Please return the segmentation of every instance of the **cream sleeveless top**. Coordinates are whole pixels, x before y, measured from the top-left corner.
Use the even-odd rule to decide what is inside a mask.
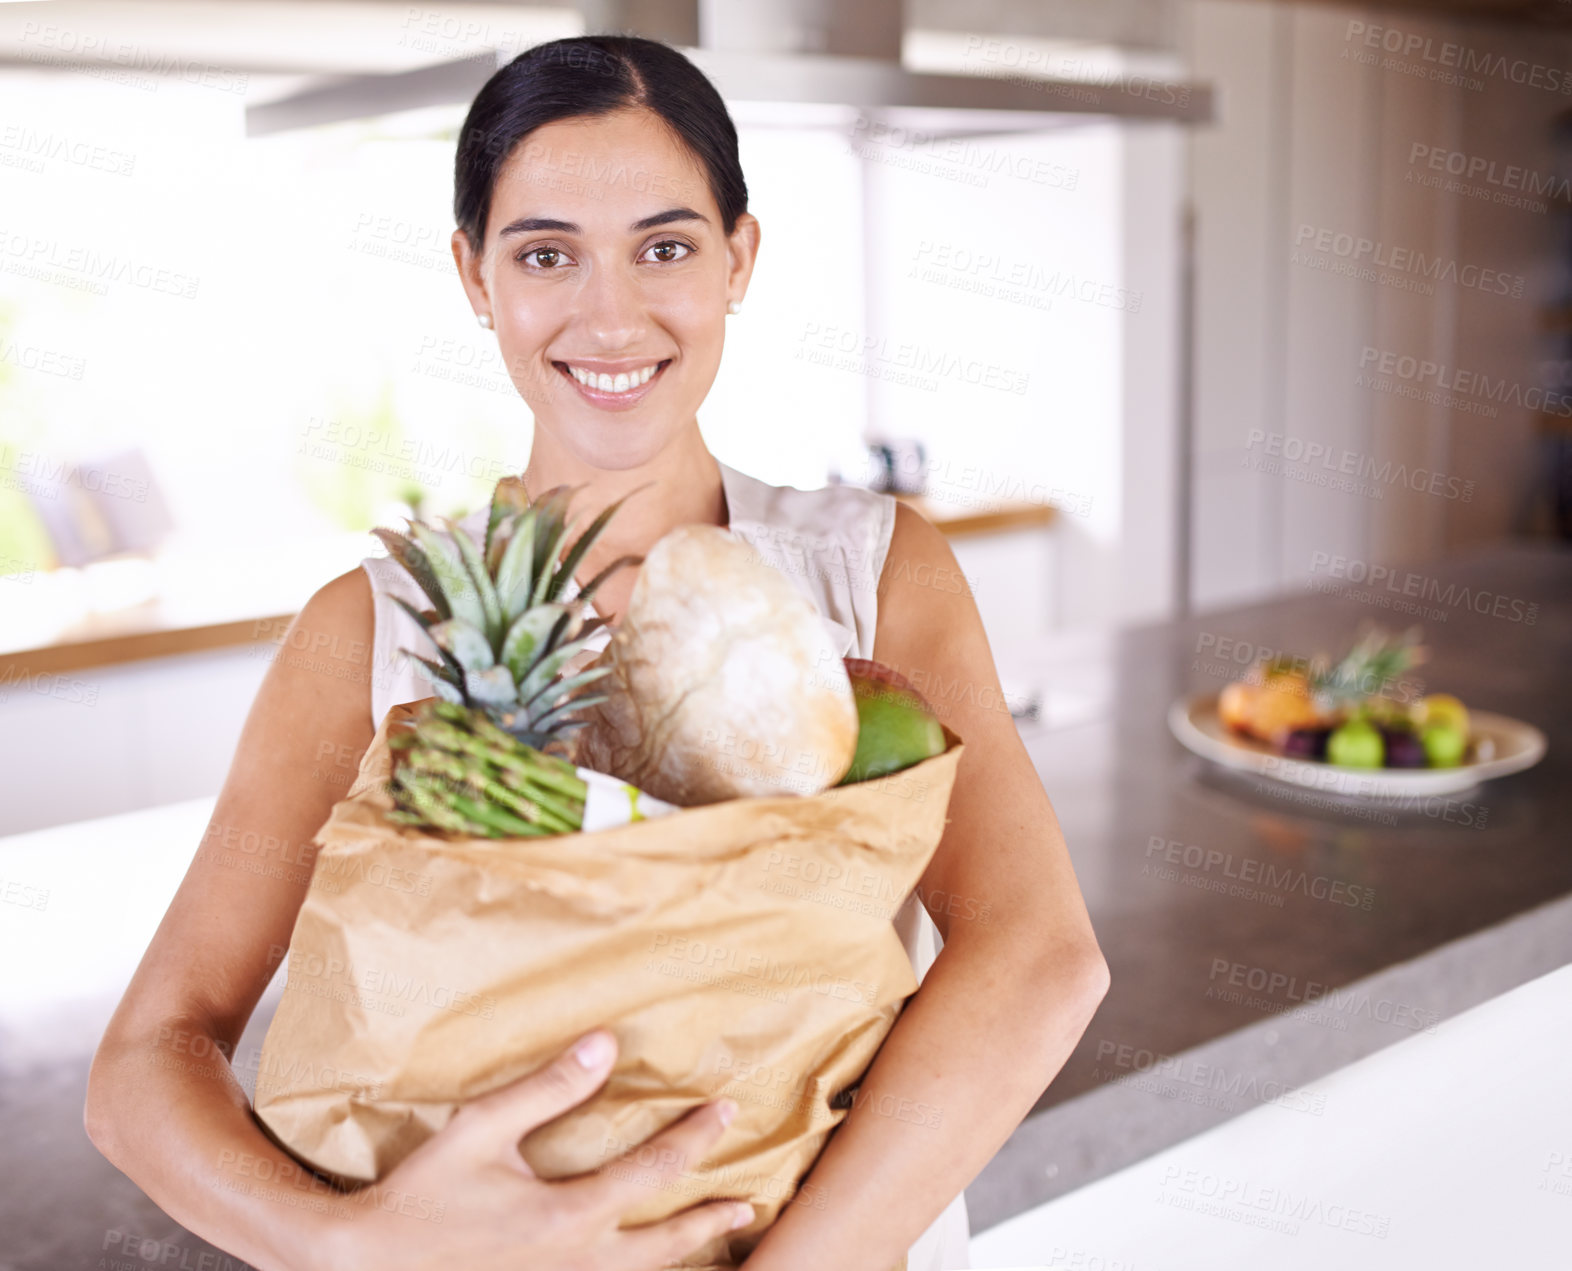
[[[877,615],[877,587],[893,530],[897,502],[890,496],[847,485],[808,490],[770,485],[719,462],[731,529],[789,578],[815,606],[841,646],[842,656],[872,659]],[[372,721],[375,728],[392,706],[433,696],[429,682],[399,650],[423,648],[426,636],[392,598],[400,597],[420,609],[429,605],[410,577],[389,557],[370,557],[361,562],[372,584],[374,607]],[[971,1266],[966,1253],[970,1230],[963,1194],[957,1196],[908,1252],[907,1271],[953,1271]],[[940,938],[930,916],[913,894],[893,918],[919,983],[936,956]],[[484,504],[458,523],[478,537],[484,533],[487,508]],[[603,627],[592,649],[602,649],[610,633]]]

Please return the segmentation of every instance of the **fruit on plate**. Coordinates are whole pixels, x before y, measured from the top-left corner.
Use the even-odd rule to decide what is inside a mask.
[[[712,525],[684,525],[665,534],[646,555],[619,626],[592,669],[609,672],[595,689],[603,698],[587,712],[588,726],[577,735],[576,763],[615,776],[661,799],[686,808],[737,797],[793,793],[816,794],[836,784],[850,766],[857,746],[858,711],[840,649],[812,602],[733,531]]]
[[[859,725],[854,756],[839,784],[845,785],[893,773],[945,752],[946,742],[940,722],[925,698],[899,673],[870,659],[843,659],[856,701]]]
[[[1314,700],[1306,674],[1295,670],[1280,670],[1269,664],[1261,670],[1259,682],[1242,681],[1228,685],[1219,701],[1219,713],[1230,727],[1280,748],[1292,732],[1325,726],[1329,714]]]
[[[1468,747],[1468,736],[1452,722],[1434,722],[1423,725],[1419,734],[1429,766],[1436,767],[1453,767],[1462,763]]]
[[[1417,627],[1395,637],[1375,628],[1363,634],[1339,661],[1275,658],[1256,664],[1244,679],[1228,684],[1218,698],[1218,718],[1228,729],[1268,745],[1286,756],[1350,767],[1422,768],[1455,766],[1467,760],[1473,735],[1468,709],[1451,694],[1431,694],[1412,702],[1395,692],[1403,672],[1425,659]]]
[[[1284,754],[1295,758],[1315,760],[1325,760],[1331,728],[1295,728],[1286,737],[1282,748]]]
[[[1427,755],[1419,736],[1411,727],[1390,727],[1382,726],[1381,731],[1385,747],[1385,766],[1396,768],[1421,768],[1427,766]]]
[[[1380,707],[1380,693],[1406,669],[1422,660],[1423,650],[1417,645],[1417,630],[1394,638],[1377,629],[1364,636],[1335,664],[1317,660],[1275,658],[1256,665],[1245,679],[1228,684],[1219,697],[1218,713],[1226,727],[1286,752],[1289,735],[1301,730],[1331,730],[1346,720],[1356,708]]]
[[[523,836],[576,830],[582,822],[586,785],[563,755],[585,707],[597,699],[572,695],[607,673],[591,670],[564,678],[565,665],[583,649],[602,620],[582,618],[583,607],[608,576],[636,558],[617,559],[586,584],[573,604],[561,599],[574,570],[621,503],[608,506],[568,548],[570,488],[558,487],[530,504],[521,479],[508,476],[494,489],[483,544],[449,520],[447,538],[417,518],[407,535],[384,529],[373,531],[431,602],[426,610],[398,601],[429,637],[437,659],[411,655],[430,679],[437,696],[418,710],[410,726],[388,740],[398,759],[390,787],[393,820],[475,836]]]
[[[1356,717],[1343,723],[1333,730],[1328,738],[1326,757],[1331,764],[1344,767],[1375,768],[1383,766],[1385,758],[1385,748],[1381,734],[1375,725],[1363,717]]]
[[[1468,710],[1459,699],[1449,694],[1431,694],[1422,698],[1414,707],[1413,715],[1416,726],[1421,728],[1433,724],[1450,725],[1467,738],[1472,730]]]

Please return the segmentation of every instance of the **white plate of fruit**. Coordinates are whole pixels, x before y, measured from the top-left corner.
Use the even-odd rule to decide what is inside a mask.
[[[1175,701],[1168,715],[1170,730],[1190,751],[1226,767],[1347,797],[1389,799],[1455,793],[1536,764],[1546,752],[1545,735],[1531,724],[1469,707],[1450,693],[1422,694],[1404,674],[1424,658],[1416,629],[1394,638],[1378,630],[1364,635],[1342,659],[1281,657],[1264,660],[1221,692]]]

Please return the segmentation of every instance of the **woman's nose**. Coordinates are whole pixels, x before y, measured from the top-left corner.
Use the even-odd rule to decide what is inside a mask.
[[[626,269],[598,269],[592,271],[581,294],[581,316],[588,332],[598,347],[609,350],[621,349],[636,344],[645,326],[645,303],[638,282]]]

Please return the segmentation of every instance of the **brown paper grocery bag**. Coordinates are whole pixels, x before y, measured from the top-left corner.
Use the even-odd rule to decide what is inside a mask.
[[[813,795],[736,799],[591,833],[513,840],[448,838],[388,822],[389,728],[410,715],[414,704],[391,709],[363,759],[356,782],[320,830],[313,879],[290,941],[286,989],[265,1039],[256,1088],[255,1112],[271,1134],[296,1157],[345,1185],[377,1181],[448,1120],[457,1105],[533,1071],[583,1033],[604,1024],[619,1038],[619,1059],[605,1086],[590,1101],[524,1137],[520,1152],[540,1177],[557,1178],[598,1168],[704,1101],[731,1096],[740,1111],[706,1160],[687,1163],[679,1187],[656,1188],[624,1221],[653,1222],[708,1198],[744,1198],[756,1206],[756,1222],[699,1250],[683,1267],[727,1268],[740,1262],[787,1202],[833,1204],[798,1188],[917,981],[891,919],[918,880],[939,841],[962,743],[946,729],[947,752],[897,774]]]

